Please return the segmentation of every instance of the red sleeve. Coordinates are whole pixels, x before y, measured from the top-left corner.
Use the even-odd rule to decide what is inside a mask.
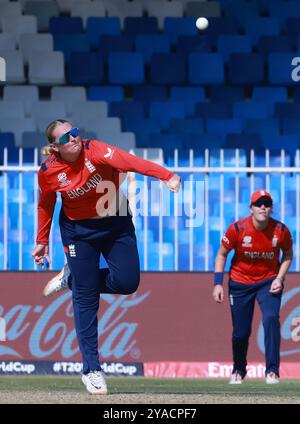
[[[90,142],[90,147],[93,157],[98,163],[110,165],[113,168],[121,172],[135,172],[144,175],[154,177],[163,181],[168,181],[174,174],[165,168],[150,161],[145,160],[130,154],[125,151],[114,146],[111,146],[105,143],[94,140]]]
[[[288,250],[292,247],[293,243],[292,237],[290,232],[288,228],[286,227],[285,226],[284,234],[283,238],[282,247],[281,247],[283,251],[287,251]]]
[[[38,176],[39,185],[40,189],[40,194],[38,206],[38,232],[36,242],[38,244],[48,244],[53,214],[55,206],[56,200],[56,192],[48,191],[47,189],[47,185],[44,178],[44,171],[40,170]]]
[[[234,224],[231,224],[224,235],[222,239],[222,245],[226,248],[230,250],[235,248],[238,238],[238,233],[235,228]]]

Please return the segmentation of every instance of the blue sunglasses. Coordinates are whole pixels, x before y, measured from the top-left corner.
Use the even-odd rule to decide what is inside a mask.
[[[79,129],[75,127],[69,131],[62,135],[59,139],[59,144],[65,144],[69,142],[69,138],[71,134],[73,137],[77,137],[79,134]]]

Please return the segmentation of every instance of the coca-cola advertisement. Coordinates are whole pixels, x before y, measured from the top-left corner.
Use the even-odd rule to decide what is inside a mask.
[[[126,296],[105,294],[101,296],[98,327],[99,337],[99,354],[106,374],[161,376],[183,376],[226,377],[229,371],[232,358],[231,347],[231,319],[228,299],[222,304],[216,304],[212,298],[213,278],[212,273],[160,273],[151,272],[142,274],[140,287],[135,294]],[[72,296],[70,290],[65,290],[50,298],[44,298],[42,294],[43,288],[47,281],[56,274],[52,272],[1,272],[0,277],[0,373],[79,373],[82,365],[73,322]],[[300,378],[300,289],[299,274],[290,273],[286,279],[281,311],[281,364],[285,374],[294,378]],[[263,372],[264,362],[264,337],[260,311],[257,304],[253,324],[248,356],[249,366],[253,366],[253,376],[258,377]]]

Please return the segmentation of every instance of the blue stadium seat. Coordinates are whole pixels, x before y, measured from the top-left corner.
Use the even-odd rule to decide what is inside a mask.
[[[202,119],[196,118],[172,118],[169,123],[169,126],[168,133],[176,133],[191,134],[195,134],[199,135],[204,133],[204,123]]]
[[[174,154],[174,148],[183,149],[186,138],[183,135],[179,134],[153,134],[151,138],[151,147],[158,147],[163,149],[164,155],[165,156],[167,157]]]
[[[120,34],[121,30],[121,25],[119,17],[89,17],[87,20],[87,34],[92,48],[99,48],[99,41],[100,37],[104,34]]]
[[[258,52],[265,62],[268,59],[271,53],[280,53],[293,52],[295,44],[292,39],[288,36],[262,36],[258,42],[258,47],[257,45]]]
[[[255,166],[260,167],[265,167],[268,162],[268,166],[273,167],[292,166],[291,156],[287,150],[285,150],[284,158],[283,158],[281,149],[276,149],[272,147],[268,147],[269,153],[269,159],[266,158],[266,151],[264,147],[262,151],[255,151],[256,155],[255,160]],[[276,208],[278,208],[278,204],[276,204],[274,208],[274,213],[276,216]],[[277,174],[275,177],[279,176]],[[272,183],[273,181],[273,176],[272,178]]]
[[[168,96],[168,91],[166,86],[139,85],[133,87],[133,90],[132,97],[134,101],[150,102],[151,101],[163,101],[167,100]]]
[[[229,148],[241,148],[247,151],[251,150],[249,149],[254,149],[263,150],[263,146],[261,138],[258,134],[228,134],[226,137],[226,147]]]
[[[234,53],[251,53],[252,49],[251,40],[250,36],[244,35],[219,35],[217,43],[217,52],[222,54],[225,62],[227,63],[231,54]]]
[[[281,118],[281,124],[282,134],[285,135],[298,135],[296,136],[300,137],[300,120],[298,119],[283,118],[282,120]]]
[[[90,48],[89,41],[87,35],[83,34],[63,34],[53,34],[54,46],[54,50],[62,51],[64,54],[65,62],[69,63],[70,57],[72,52],[89,52]]]
[[[15,163],[13,164],[19,163],[19,148],[15,146],[3,146],[8,148],[8,150],[7,155],[8,153],[7,159],[10,164]],[[3,163],[4,155],[4,150],[0,148],[0,163]]]
[[[275,118],[284,119],[284,118],[289,119],[300,119],[300,109],[298,104],[296,103],[285,103],[279,102],[274,104],[274,116]]]
[[[227,134],[234,133],[241,133],[242,131],[242,125],[240,120],[238,119],[208,119],[206,125],[206,130],[207,134],[218,134],[226,136]]]
[[[299,53],[270,53],[268,62],[269,68],[269,73],[268,77],[271,84],[282,84],[291,85],[299,83],[293,80],[293,69],[296,69],[296,67],[292,65],[292,61],[295,57],[300,55]]]
[[[180,54],[172,54],[157,53],[152,55],[151,65],[150,70],[150,79],[152,84],[168,84],[173,85],[186,83],[186,68],[185,59],[184,55]]]
[[[209,25],[205,32],[205,36],[209,39],[211,44],[213,48],[216,48],[217,42],[218,37],[223,34],[239,34],[241,29],[241,25],[239,19],[235,19],[231,16],[226,18],[222,17],[213,17],[209,18]]]
[[[171,49],[169,38],[165,35],[157,34],[137,34],[135,41],[135,48],[137,52],[141,53],[144,59],[145,63],[150,63],[153,53],[169,53]]]
[[[94,85],[101,84],[104,79],[104,65],[103,60],[100,54],[93,52],[85,53],[71,53],[67,74],[67,80],[68,84],[75,85]]]
[[[141,102],[131,101],[121,101],[119,102],[111,102],[109,105],[109,116],[115,116],[119,117],[122,121],[126,119],[127,118],[144,119],[146,114],[145,105],[145,104]]]
[[[293,157],[297,148],[299,144],[299,137],[295,135],[284,135],[275,137],[271,135],[264,135],[266,136],[262,136],[262,141],[264,148],[275,149],[279,150],[281,149],[285,149],[288,153],[289,151],[290,156]]]
[[[251,37],[254,45],[256,45],[259,39],[263,36],[280,36],[280,22],[278,18],[274,17],[260,16],[261,17],[256,17],[246,22],[245,29],[246,33]]]
[[[212,86],[208,88],[209,98],[212,102],[223,102],[225,98],[227,102],[233,102],[240,101],[244,100],[245,96],[245,91],[244,87],[240,87],[236,86],[235,87],[229,86]]]
[[[224,62],[221,54],[214,53],[191,53],[189,57],[189,82],[192,84],[224,84]]]
[[[287,36],[289,36],[293,39],[295,39],[299,37],[300,35],[300,26],[299,28],[300,22],[300,17],[290,17],[292,18],[287,18],[285,22],[285,29],[284,31]]]
[[[251,20],[259,16],[260,11],[258,6],[256,2],[250,2],[250,3],[245,0],[228,0],[222,4],[222,6],[225,17],[229,17],[237,20],[241,23],[245,25],[247,21]]]
[[[26,147],[28,148],[23,148],[23,163],[29,164],[33,164],[34,162],[34,148]]]
[[[176,52],[185,54],[186,59],[190,53],[195,52],[201,52],[199,53],[208,52],[212,52],[213,48],[211,38],[206,35],[199,36],[201,35],[184,35],[178,37],[176,44]]]
[[[108,66],[108,78],[110,83],[117,84],[142,84],[144,81],[144,64],[142,55],[138,53],[112,53],[109,55]]]
[[[205,119],[231,119],[232,117],[232,104],[224,102],[219,102],[211,103],[201,102],[196,104],[195,115],[195,117],[199,117]]]
[[[199,137],[190,137],[190,135],[189,135],[187,143],[193,148],[200,147],[203,149],[208,148],[208,149],[219,148],[225,147],[225,137],[221,135],[217,134],[204,134]]]
[[[154,34],[159,32],[158,23],[158,21],[156,17],[131,17],[129,16],[125,18],[124,23],[124,34],[130,35],[145,34]]]
[[[186,35],[196,35],[198,32],[196,25],[195,26],[196,18],[194,17],[167,17],[164,21],[164,34],[168,36],[172,44],[175,44],[179,36]]]
[[[0,147],[1,149],[4,147],[10,148],[11,147],[15,147],[15,138],[13,133],[7,132],[0,132]]]
[[[120,86],[92,86],[88,88],[87,95],[87,99],[90,100],[101,100],[109,102],[114,101],[122,101],[124,98],[124,88]]]
[[[271,118],[269,119],[249,119],[245,120],[244,125],[244,132],[248,134],[255,133],[255,134],[259,134],[261,136],[268,135],[275,136],[280,135],[280,127],[279,122],[277,119]]]
[[[286,87],[253,87],[252,99],[256,101],[264,101],[270,103],[280,102],[284,102],[288,100],[288,96],[287,89]]]
[[[83,33],[83,22],[81,18],[79,17],[72,17],[60,16],[58,17],[51,17],[49,20],[49,32],[53,34],[76,34]]]
[[[273,110],[273,105],[266,102],[260,101],[255,101],[247,102],[235,102],[233,105],[233,115],[235,118],[246,119],[251,119],[249,118],[258,119],[265,119],[271,117]]]
[[[259,84],[264,83],[264,66],[263,62],[261,58],[258,54],[254,53],[235,53],[230,56],[228,67],[228,80],[230,84],[244,85]]]
[[[300,3],[297,1],[289,1],[288,4],[284,1],[273,1],[269,3],[269,12],[270,16],[274,16],[278,18],[282,21],[285,21],[286,18],[291,17],[300,17]]]
[[[131,35],[109,34],[104,34],[100,36],[99,45],[99,50],[105,62],[108,62],[109,54],[113,52],[134,52],[134,39]]]
[[[292,97],[293,97],[294,102],[300,102],[300,88],[299,86],[295,86],[292,91],[293,93]]]
[[[160,124],[158,120],[153,118],[142,119],[130,118],[126,118],[124,121],[124,129],[127,131],[134,132],[136,136],[136,147],[151,147],[152,134],[160,134]]]
[[[186,116],[194,114],[195,108],[195,104],[199,102],[205,102],[205,93],[204,88],[200,87],[178,87],[174,86],[176,87],[171,87],[170,98],[171,101],[179,101],[184,103],[186,111]]]
[[[157,102],[155,101],[150,103],[149,112],[149,117],[156,119],[160,122],[162,128],[164,129],[168,128],[170,119],[173,118],[181,118],[185,117],[185,108],[183,103],[177,102],[170,102],[172,101],[164,102]]]

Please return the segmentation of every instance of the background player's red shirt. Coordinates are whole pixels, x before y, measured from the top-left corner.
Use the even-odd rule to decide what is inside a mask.
[[[229,250],[234,249],[235,253],[231,263],[230,274],[230,279],[234,281],[246,284],[251,284],[271,278],[277,275],[279,270],[280,265],[279,261],[280,249],[284,252],[292,247],[292,238],[289,229],[282,223],[272,218],[269,219],[268,226],[262,231],[257,230],[254,226],[251,215],[230,225],[225,234],[222,240],[222,245]]]
[[[83,146],[81,154],[77,161],[73,163],[64,161],[58,155],[52,154],[42,165],[39,171],[38,177],[40,190],[40,195],[38,207],[38,228],[37,243],[42,244],[48,244],[48,241],[56,199],[56,191],[61,193],[63,210],[66,216],[72,220],[78,220],[91,218],[99,215],[96,208],[98,200],[106,193],[97,193],[96,188],[101,181],[108,181],[112,182],[118,191],[121,182],[120,173],[125,172],[136,172],[145,175],[155,177],[163,181],[168,181],[174,174],[161,166],[149,161],[144,160],[128,153],[118,148],[96,140],[83,140]]]

